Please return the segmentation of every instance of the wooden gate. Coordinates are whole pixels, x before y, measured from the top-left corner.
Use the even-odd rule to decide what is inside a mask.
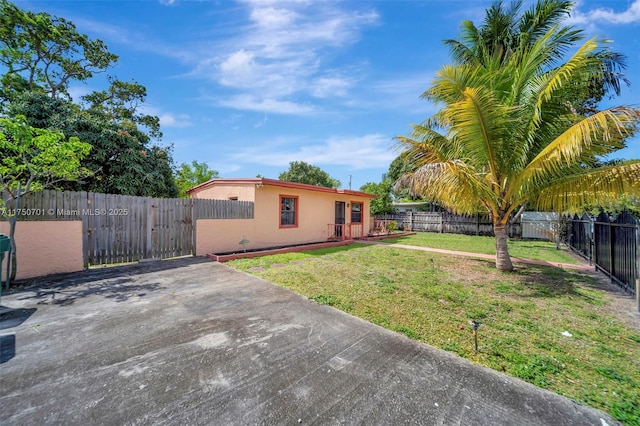
[[[83,224],[85,265],[113,264],[138,261],[144,259],[161,259],[194,254],[192,206],[192,199],[165,199],[92,193],[87,193],[86,204],[81,215]]]

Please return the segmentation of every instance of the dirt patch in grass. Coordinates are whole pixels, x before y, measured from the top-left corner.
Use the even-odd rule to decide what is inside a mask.
[[[474,362],[522,379],[564,395],[577,401],[604,410],[628,424],[640,424],[640,328],[634,328],[628,310],[620,303],[626,300],[607,283],[583,272],[535,265],[518,265],[513,273],[501,273],[496,270],[494,262],[383,246],[358,245],[319,253],[306,252],[288,260],[263,258],[229,262],[231,266],[245,270],[257,266],[268,268],[255,274],[274,283],[291,289],[319,303],[328,305],[439,348],[453,352]],[[474,351],[471,320],[482,322],[479,331],[479,352]],[[289,262],[302,259],[316,259],[312,262]],[[280,268],[268,267],[274,263],[286,264]]]

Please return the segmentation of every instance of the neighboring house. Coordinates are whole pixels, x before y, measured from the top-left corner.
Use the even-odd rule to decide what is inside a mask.
[[[370,200],[377,196],[357,191],[329,188],[262,178],[249,178],[245,179],[213,179],[187,191],[192,198],[250,201],[254,203],[254,219],[203,219],[196,221],[197,237],[196,254],[235,252],[246,250],[356,238],[367,235],[371,230],[370,207]]]

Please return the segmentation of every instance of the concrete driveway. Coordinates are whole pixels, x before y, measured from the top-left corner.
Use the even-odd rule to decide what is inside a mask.
[[[2,296],[0,376],[0,424],[22,425],[73,424],[134,424],[225,425],[265,424],[282,425],[312,424],[539,425],[615,425],[609,416],[500,373],[473,365],[463,359],[363,321],[226,266],[200,259],[184,259],[95,270],[42,281],[37,286]]]

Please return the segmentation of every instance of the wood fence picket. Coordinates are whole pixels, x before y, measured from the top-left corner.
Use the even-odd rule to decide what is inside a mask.
[[[82,221],[82,242],[85,267],[90,265],[113,264],[138,261],[143,259],[168,258],[195,254],[195,227],[197,219],[252,219],[254,215],[254,203],[244,201],[196,199],[185,198],[169,199],[86,192],[76,192],[45,190],[26,194],[21,197],[19,208],[15,211],[19,221]],[[5,208],[9,213],[16,208],[16,200],[8,202]],[[5,193],[3,199],[8,198]]]

